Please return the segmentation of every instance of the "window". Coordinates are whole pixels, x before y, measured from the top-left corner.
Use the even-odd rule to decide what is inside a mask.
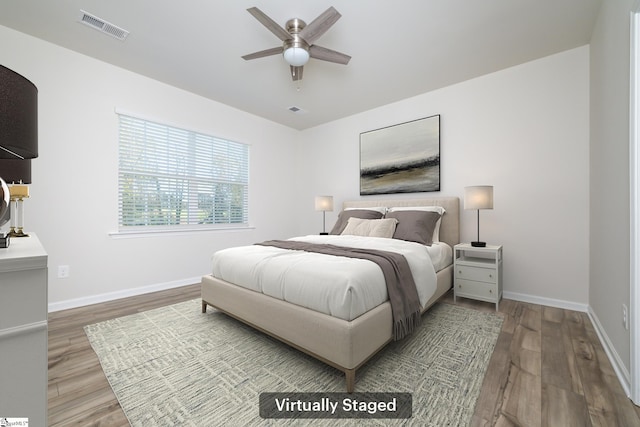
[[[223,227],[248,225],[248,175],[249,149],[247,145],[122,114],[119,114],[119,230],[124,231]]]

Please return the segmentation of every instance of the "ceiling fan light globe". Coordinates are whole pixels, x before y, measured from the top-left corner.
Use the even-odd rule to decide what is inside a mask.
[[[299,47],[289,47],[283,51],[284,60],[292,66],[301,66],[305,65],[308,61],[310,57],[309,52],[303,48]]]

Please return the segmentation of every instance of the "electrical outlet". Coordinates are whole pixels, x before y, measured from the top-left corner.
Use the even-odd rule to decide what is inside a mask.
[[[622,304],[622,305],[623,325],[626,330],[629,330],[628,314],[628,310],[626,305],[624,304]]]
[[[68,265],[59,265],[58,268],[58,278],[68,278],[70,274],[70,269]]]

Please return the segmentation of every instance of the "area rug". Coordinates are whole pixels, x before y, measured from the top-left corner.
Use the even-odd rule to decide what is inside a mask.
[[[356,392],[409,392],[412,397],[412,417],[408,419],[383,419],[363,420],[345,419],[313,420],[262,419],[259,414],[259,394],[265,392],[345,392],[345,379],[343,373],[279,342],[209,307],[207,314],[201,314],[201,301],[198,299],[86,326],[85,331],[109,382],[132,426],[239,426],[262,425],[385,425],[464,426],[470,422],[486,370],[502,324],[502,316],[439,302],[424,314],[421,326],[411,336],[388,345],[356,373]]]

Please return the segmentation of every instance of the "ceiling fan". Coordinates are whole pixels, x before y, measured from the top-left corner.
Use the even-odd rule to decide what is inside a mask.
[[[291,74],[294,81],[301,80],[303,73],[303,66],[312,58],[346,65],[351,58],[349,55],[319,46],[313,43],[328,30],[341,16],[335,8],[331,7],[324,12],[308,25],[303,20],[296,18],[290,19],[283,28],[256,7],[246,9],[252,15],[283,42],[282,46],[268,49],[242,56],[245,61],[283,53],[286,62],[290,65]]]

